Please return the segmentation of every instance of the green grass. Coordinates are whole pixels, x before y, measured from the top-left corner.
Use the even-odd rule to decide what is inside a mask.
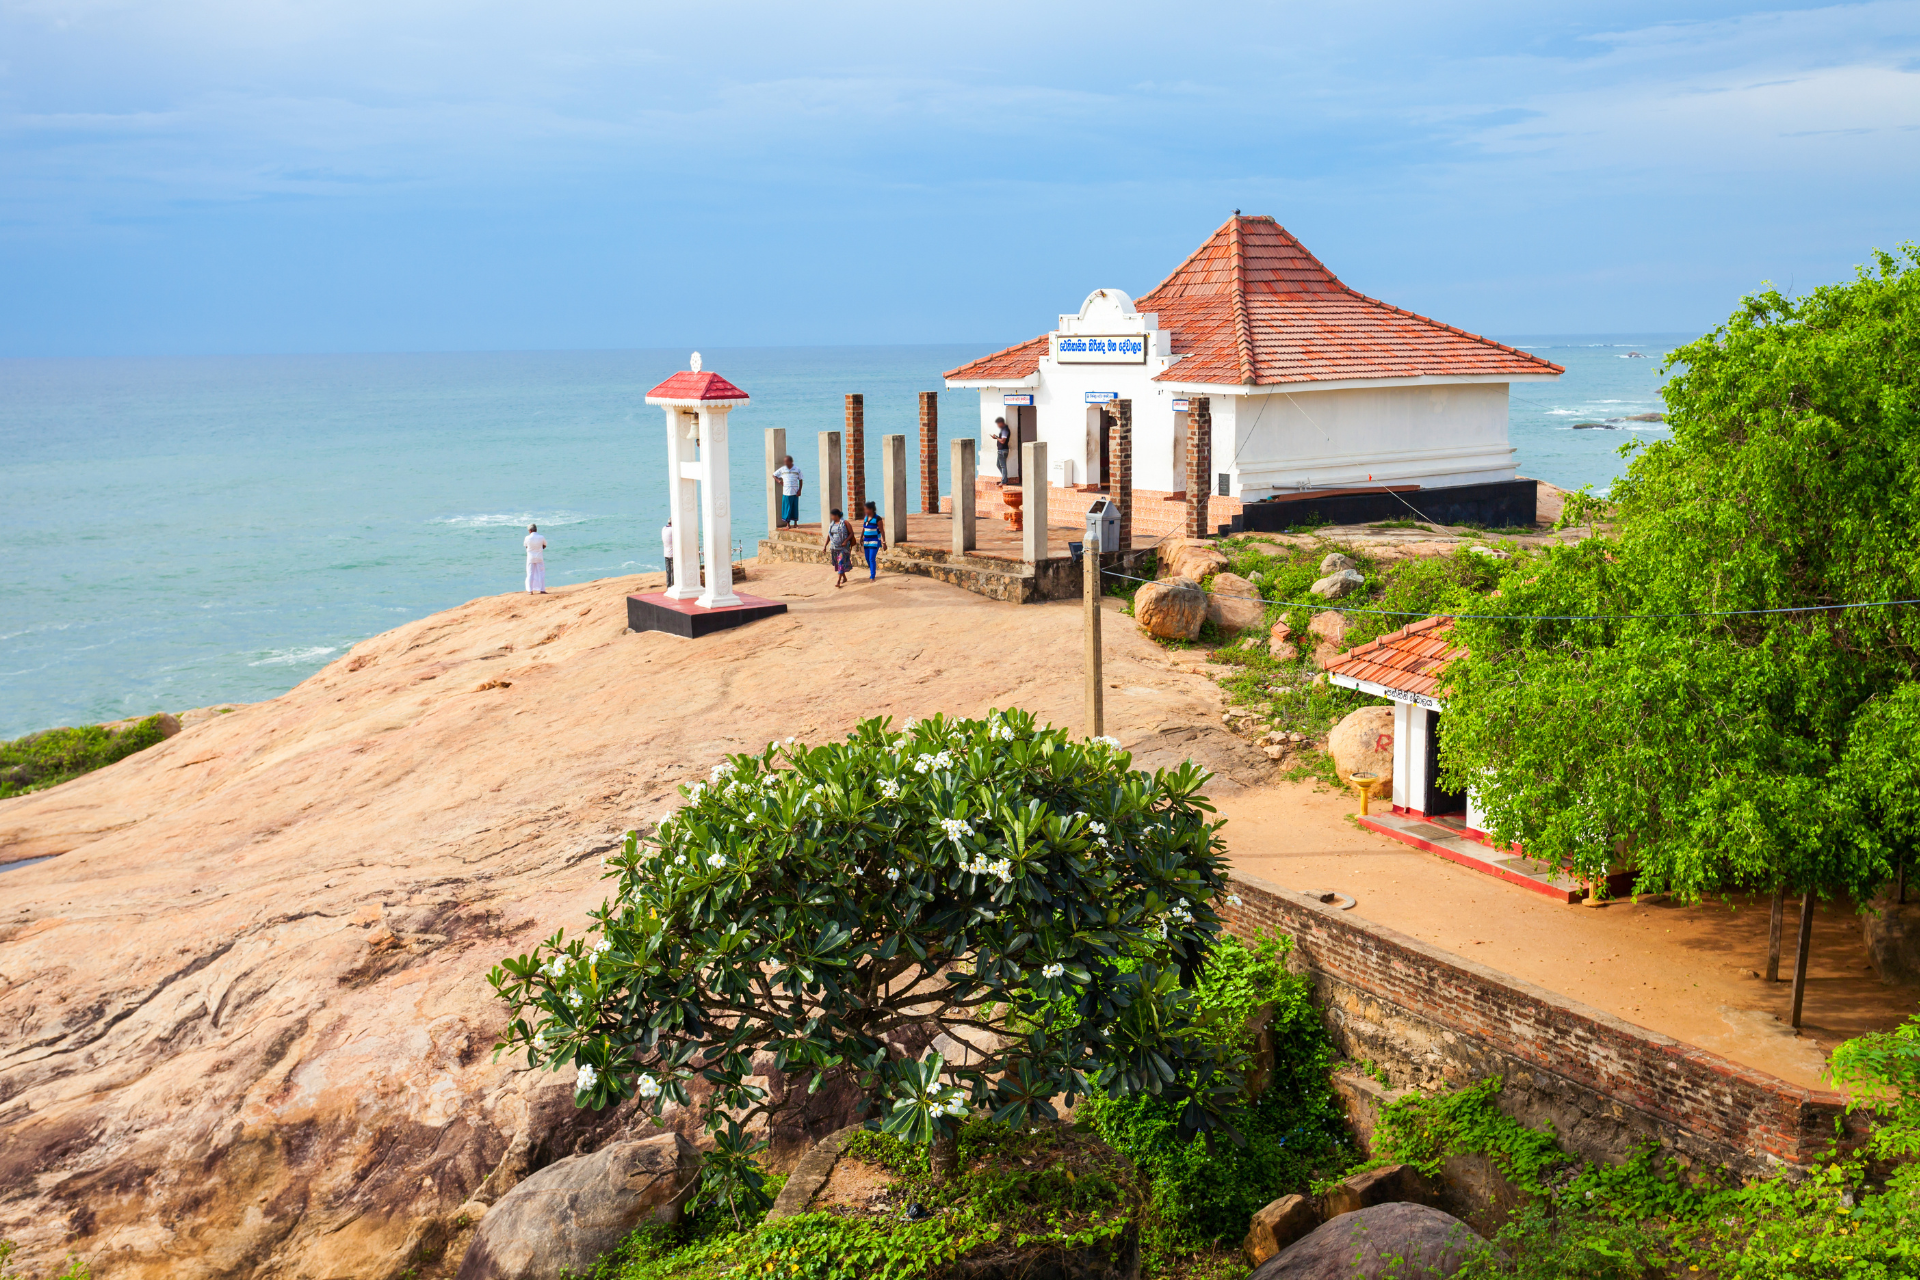
[[[0,744],[0,799],[51,787],[113,763],[163,740],[159,715],[145,719],[115,734],[99,725],[46,730]]]

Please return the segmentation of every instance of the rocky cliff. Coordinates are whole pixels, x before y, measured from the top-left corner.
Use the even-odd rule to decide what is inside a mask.
[[[697,642],[626,632],[624,595],[646,580],[630,578],[479,600],[366,641],[283,697],[205,719],[138,755],[49,791],[0,802],[0,861],[59,855],[0,875],[0,1235],[17,1241],[30,1269],[77,1252],[106,1277],[389,1277],[441,1247],[459,1205],[496,1196],[531,1169],[604,1142],[626,1119],[574,1111],[569,1084],[491,1055],[501,1017],[483,976],[494,961],[563,925],[573,929],[602,897],[597,858],[728,751],[757,749],[775,736],[838,736],[863,716],[979,712],[1015,704],[1078,727],[1081,641],[1078,604],[1011,606],[900,576],[839,591],[817,566],[780,566],[755,576],[754,592],[790,601],[790,614]],[[1219,694],[1114,616],[1107,627],[1107,726],[1149,767],[1193,756],[1231,788],[1262,778],[1267,762],[1219,728]]]

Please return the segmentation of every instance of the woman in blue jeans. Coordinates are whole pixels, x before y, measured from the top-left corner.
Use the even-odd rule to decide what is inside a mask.
[[[886,544],[885,537],[884,519],[878,515],[875,501],[868,501],[864,504],[866,513],[862,524],[862,546],[869,571],[869,581],[874,580],[877,575],[877,556]]]

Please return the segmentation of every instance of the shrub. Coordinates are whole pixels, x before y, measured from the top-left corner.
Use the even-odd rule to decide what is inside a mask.
[[[1089,1093],[1159,1095],[1178,1105],[1181,1138],[1226,1126],[1242,1085],[1237,1062],[1212,1039],[1188,992],[1221,927],[1210,903],[1224,883],[1217,821],[1199,789],[1208,776],[1192,764],[1145,775],[1111,739],[1079,741],[1016,710],[980,720],[931,719],[900,732],[867,720],[844,742],[813,747],[789,743],[727,758],[645,837],[632,832],[608,871],[617,895],[593,914],[592,938],[556,933],[530,954],[503,961],[489,976],[511,1015],[500,1049],[524,1050],[532,1067],[577,1066],[576,1103],[597,1108],[631,1096],[654,1114],[669,1100],[688,1106],[696,1077],[710,1087],[704,1121],[738,1148],[741,1130],[777,1107],[747,1076],[759,1052],[805,1088],[789,1088],[786,1106],[838,1072],[888,1108],[883,1128],[911,1141],[952,1140],[960,1120],[978,1108],[1013,1126],[1055,1116],[1054,1100]],[[1024,1033],[962,1066],[934,1054],[915,1062],[896,1047],[900,1036],[933,1027],[965,1037],[1014,1019]]]
[[[154,715],[116,733],[98,725],[46,730],[0,744],[0,798],[45,789],[115,762],[163,740],[160,716]]]
[[[1264,1091],[1250,1103],[1240,1123],[1244,1146],[1180,1136],[1177,1109],[1168,1099],[1145,1096],[1088,1099],[1084,1112],[1107,1142],[1131,1159],[1152,1179],[1158,1228],[1148,1244],[1162,1253],[1244,1235],[1250,1215],[1278,1196],[1307,1189],[1313,1178],[1340,1167],[1346,1157],[1345,1124],[1328,1080],[1335,1051],[1312,1001],[1310,981],[1283,966],[1292,941],[1280,935],[1265,935],[1250,947],[1230,935],[1221,937],[1194,991],[1199,1005],[1211,1014],[1210,1025],[1234,1050],[1249,1051],[1263,1012],[1273,1050],[1272,1068]]]

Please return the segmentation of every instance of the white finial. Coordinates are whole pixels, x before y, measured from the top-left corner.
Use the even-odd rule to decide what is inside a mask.
[[[700,354],[697,351],[691,354],[690,363],[690,367],[691,371],[696,373],[701,371],[702,362]]]

